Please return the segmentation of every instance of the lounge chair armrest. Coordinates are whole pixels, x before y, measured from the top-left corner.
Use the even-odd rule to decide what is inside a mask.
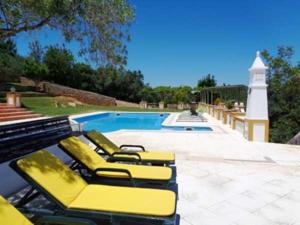
[[[118,157],[116,156],[121,155],[121,157],[124,156],[128,155],[129,156],[136,156],[140,162],[142,160],[140,155],[138,153],[134,152],[115,152],[110,156],[113,157]]]
[[[145,146],[139,145],[131,145],[126,144],[122,145],[119,147],[122,151],[124,147],[131,147],[136,148],[140,148],[140,150],[145,152],[146,151],[144,147]]]
[[[136,186],[133,178],[132,175],[129,170],[125,169],[117,168],[98,168],[92,172],[96,175],[97,175],[97,172],[110,172],[123,173],[128,175],[128,179],[131,181],[133,186]]]
[[[43,216],[36,221],[36,224],[41,225],[46,225],[44,224],[51,225],[49,224],[58,225],[96,225],[96,223],[90,220],[89,220],[82,218],[76,218],[61,216]]]
[[[126,157],[111,157],[111,156],[107,158],[107,162],[130,162],[135,164],[139,164],[142,162],[139,159],[135,158],[131,158],[124,156]]]

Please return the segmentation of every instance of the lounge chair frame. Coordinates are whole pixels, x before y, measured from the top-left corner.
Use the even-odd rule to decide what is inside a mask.
[[[46,225],[44,224],[51,225],[51,224],[58,225],[97,225],[96,223],[92,221],[87,219],[71,217],[61,216],[54,216],[48,215],[50,216],[43,216],[39,218],[35,221],[34,222],[35,225]]]
[[[154,160],[142,160],[140,156],[139,156],[137,152],[141,151],[146,152],[144,146],[140,145],[134,145],[124,144],[120,146],[119,145],[120,152],[116,152],[112,154],[111,154],[104,148],[96,143],[93,139],[88,136],[88,132],[84,131],[83,133],[86,138],[90,141],[98,148],[94,150],[98,152],[99,150],[103,151],[104,154],[108,156],[108,157],[107,161],[112,162],[119,162],[117,161],[124,162],[134,162],[138,164],[148,165],[169,166],[175,164],[175,159],[174,161]],[[127,147],[138,148],[141,150],[134,149],[136,150],[126,150],[123,148],[129,148]],[[136,158],[125,157],[126,155],[129,156],[135,156]]]
[[[92,170],[79,159],[65,148],[65,147],[58,143],[58,147],[61,149],[75,161],[75,166],[71,166],[76,170],[77,169],[80,173],[83,178],[89,183],[98,183],[121,186],[144,187],[164,189],[171,189],[177,194],[178,190],[178,186],[176,182],[176,167],[170,167],[172,170],[172,178],[168,181],[155,180],[141,179],[133,178],[129,170],[116,168],[108,168],[102,167],[95,170]],[[114,178],[96,175],[98,171],[102,171],[122,173],[128,175],[128,178]],[[88,171],[88,174],[83,172],[83,170]]]
[[[35,189],[40,193],[48,200],[53,203],[55,203],[55,209],[52,210],[54,216],[61,216],[69,218],[69,217],[73,218],[73,217],[85,219],[94,221],[101,220],[107,220],[113,225],[120,225],[122,221],[133,222],[139,222],[147,224],[148,223],[152,224],[171,225],[176,225],[178,216],[175,214],[171,216],[167,217],[146,216],[142,215],[138,215],[122,213],[116,213],[101,211],[86,210],[72,209],[67,208],[46,190],[18,167],[17,161],[23,157],[15,160],[10,163],[10,166],[23,178],[31,185],[33,189]],[[176,213],[177,204],[175,207],[175,211]],[[30,209],[25,209],[30,212]]]

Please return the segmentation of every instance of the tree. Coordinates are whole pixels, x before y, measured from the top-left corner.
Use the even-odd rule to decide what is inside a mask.
[[[97,70],[97,77],[99,81],[99,89],[100,93],[118,98],[119,94],[120,96],[119,90],[119,86],[121,82],[121,79],[120,74],[117,69],[111,66],[107,66],[109,67],[99,67]]]
[[[144,87],[143,74],[139,71],[134,71],[126,70],[122,68],[117,68],[109,66],[110,67],[104,67],[98,68],[97,73],[97,78],[98,82],[97,84],[99,88],[98,91],[103,94],[118,98],[119,99],[134,102],[139,102],[142,97],[142,91]]]
[[[157,97],[154,92],[152,87],[148,84],[146,84],[141,91],[141,100],[143,100],[151,103],[154,102],[158,102]]]
[[[23,67],[24,59],[18,55],[17,54],[16,46],[14,42],[13,41],[8,39],[9,40],[0,40],[0,82],[13,82],[17,81],[20,76],[23,75]]]
[[[48,69],[46,65],[38,62],[36,61],[32,58],[29,58],[25,60],[24,68],[24,72],[26,76],[34,80],[37,87],[38,82],[42,80],[47,78],[48,73]]]
[[[290,47],[279,47],[278,49],[277,56],[271,56],[269,52],[265,50],[261,53],[269,67],[267,75],[268,91],[269,112],[270,122],[270,140],[273,142],[285,143],[298,133],[300,129],[300,63],[293,65],[291,61],[292,57],[294,54],[294,49]]]
[[[82,63],[77,63],[75,64],[74,64],[72,72],[72,79],[69,80],[69,85],[75,88],[86,90],[90,91],[97,92],[99,91],[97,87],[97,83],[98,83],[94,69],[89,65]]]
[[[217,83],[216,79],[215,79],[214,75],[208,74],[208,75],[202,78],[198,81],[197,87],[200,88],[211,87],[215,87]]]
[[[165,104],[174,103],[176,103],[173,100],[174,93],[174,89],[172,87],[168,86],[160,86],[153,88],[154,94],[157,98],[157,102],[163,101]]]
[[[141,71],[130,71],[128,70],[124,73],[123,78],[121,83],[121,99],[126,99],[127,101],[134,102],[140,102],[141,100],[141,93],[144,86],[144,77]]]
[[[68,85],[69,80],[70,80],[74,63],[74,58],[71,52],[65,48],[64,47],[54,46],[50,46],[47,50],[44,57],[43,61],[46,65],[49,71],[48,80],[64,85]]]
[[[3,53],[8,54],[12,56],[16,56],[17,54],[17,50],[15,42],[10,39],[3,39],[5,40],[0,40],[0,47],[1,53]]]
[[[80,1],[72,0],[28,0],[24,1],[18,0],[2,0],[0,3],[0,40],[12,37],[22,32],[26,32],[39,29],[45,26],[62,31],[66,41],[75,40],[81,42],[81,54],[89,54],[91,59],[98,63],[103,62],[109,62],[113,64],[124,64],[126,61],[126,47],[124,42],[130,39],[127,29],[134,17],[134,11],[130,4],[125,0],[84,0]]]
[[[186,103],[190,101],[190,93],[192,90],[192,88],[188,86],[171,87],[169,86],[160,86],[153,88],[150,87],[149,84],[146,84],[141,91],[141,99],[151,103],[158,103],[162,100],[165,104],[182,102]]]
[[[189,99],[191,91],[192,91],[192,88],[188,86],[181,86],[174,88],[174,92],[173,101],[175,103],[182,102],[186,103],[189,102],[190,99]]]
[[[41,63],[42,61],[43,56],[44,52],[44,49],[43,48],[38,41],[34,41],[29,44],[29,46],[30,52],[29,57],[32,57],[37,63]]]

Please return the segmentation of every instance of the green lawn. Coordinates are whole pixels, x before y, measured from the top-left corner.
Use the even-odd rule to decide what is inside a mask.
[[[23,105],[29,109],[29,110],[45,115],[50,116],[69,115],[99,111],[130,111],[135,112],[133,111],[154,112],[178,112],[181,110],[175,110],[167,109],[163,110],[157,109],[144,109],[128,107],[101,106],[89,105],[88,105],[73,107],[69,106],[65,107],[55,107],[54,101],[54,97],[23,97],[22,100]]]

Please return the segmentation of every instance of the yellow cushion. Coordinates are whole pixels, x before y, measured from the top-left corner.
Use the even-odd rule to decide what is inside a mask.
[[[85,143],[77,137],[70,137],[59,142],[64,148],[67,151],[88,168],[93,171],[99,168],[114,168],[125,169],[129,170],[133,177],[138,179],[161,180],[171,180],[172,172],[171,168],[154,166],[131,165],[116,163],[108,163],[97,153],[87,144]],[[98,175],[101,176],[121,178],[125,178],[129,176],[123,173],[109,172],[99,172]]]
[[[96,131],[92,131],[87,133],[87,136],[96,144],[107,151],[109,155],[111,155],[116,152],[120,151],[119,147],[116,145],[101,133]]]
[[[88,185],[79,195],[69,206],[70,209],[87,209],[91,210],[112,212],[119,213],[137,214],[141,215],[162,216],[169,216],[173,215],[175,211],[176,197],[174,192],[166,190],[151,189],[141,188],[135,188],[121,187],[102,185]]]
[[[96,152],[87,144],[85,143],[77,137],[72,136],[68,138],[61,141],[60,140],[60,145],[62,145],[64,149],[81,162],[91,170],[94,170],[105,163],[107,162]]]
[[[170,162],[171,161],[175,161],[175,154],[171,152],[163,152],[155,151],[151,152],[147,151],[145,152],[135,152],[140,156],[142,161],[166,161]],[[115,155],[115,157],[117,157],[139,159],[137,156],[131,155]]]
[[[164,152],[154,151],[148,152],[149,151],[145,152],[138,152],[142,160],[146,160],[169,161],[174,161],[175,159],[175,154],[171,152]]]
[[[66,206],[70,204],[77,196],[88,184],[79,176],[67,166],[59,159],[52,154],[44,150],[40,150],[32,154],[17,161],[18,167],[29,176],[38,184],[48,191],[51,195],[59,201]]]
[[[151,166],[133,165],[117,163],[106,163],[99,167],[110,168],[115,168],[124,169],[128,170],[131,174],[133,178],[137,179],[156,180],[162,180],[166,181],[170,180],[172,176],[172,171],[170,167]],[[125,178],[129,176],[124,173],[108,172],[98,172],[97,175],[101,176],[112,177],[121,178]]]
[[[0,224],[3,225],[33,225],[29,220],[14,207],[1,196],[0,197]]]

